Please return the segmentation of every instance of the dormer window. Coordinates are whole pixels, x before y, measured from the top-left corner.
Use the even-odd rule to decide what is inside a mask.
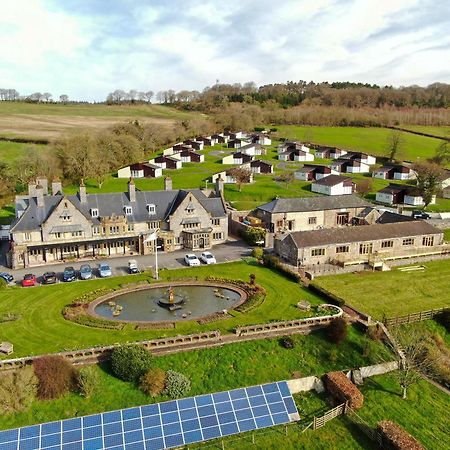
[[[99,210],[96,208],[92,208],[90,211],[91,217],[96,218],[99,216]]]
[[[124,209],[125,215],[132,215],[132,207],[130,206],[124,206]]]
[[[192,214],[194,212],[195,208],[193,204],[191,203],[189,203],[186,208],[186,212],[189,214]]]
[[[151,214],[155,214],[156,212],[156,206],[153,204],[147,204],[147,210],[149,215]]]

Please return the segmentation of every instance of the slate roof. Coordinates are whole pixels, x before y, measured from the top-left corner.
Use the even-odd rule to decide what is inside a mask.
[[[339,184],[342,183],[347,186],[348,185],[352,185],[352,179],[350,178],[332,174],[322,178],[313,182],[313,184],[327,186],[334,186]]]
[[[214,217],[222,217],[227,215],[221,198],[208,198],[199,190],[140,191],[136,190],[136,202],[130,202],[128,192],[122,193],[87,194],[87,203],[81,203],[77,195],[54,195],[44,196],[44,206],[38,208],[35,197],[28,200],[28,206],[21,217],[12,224],[11,232],[37,230],[44,223],[61,201],[65,198],[70,202],[95,225],[101,224],[101,217],[116,215],[124,216],[124,206],[132,206],[132,214],[127,216],[128,222],[141,222],[161,220],[166,220],[176,209],[188,194],[192,193],[204,208]],[[149,215],[146,204],[152,204],[156,205],[155,213]],[[99,218],[91,217],[90,210],[95,208],[99,210]]]
[[[343,244],[357,242],[363,242],[388,239],[426,235],[441,233],[443,232],[424,221],[407,221],[394,223],[366,225],[333,229],[327,229],[308,231],[293,232],[289,234],[297,248],[321,246],[333,244]]]
[[[272,213],[297,212],[301,212],[338,209],[344,208],[365,207],[370,206],[370,203],[353,194],[346,194],[348,195],[328,196],[307,197],[301,198],[281,198],[275,199],[270,202],[260,206],[256,209]]]
[[[387,211],[384,211],[376,221],[376,223],[383,224],[405,222],[416,221],[413,217],[395,213]]]

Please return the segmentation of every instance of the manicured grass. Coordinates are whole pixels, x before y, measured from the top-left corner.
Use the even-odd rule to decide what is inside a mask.
[[[7,205],[2,208],[0,208],[0,225],[7,224],[8,224],[13,220],[15,216],[15,212],[14,207],[13,205]]]
[[[384,314],[388,317],[396,316],[450,305],[449,289],[450,285],[450,259],[423,263],[426,269],[422,271],[402,272],[397,267],[387,272],[360,272],[334,276],[328,276],[317,278],[316,283],[322,287],[345,300],[349,305],[378,319],[382,318]]]
[[[39,286],[31,288],[12,287],[0,291],[0,314],[8,312],[17,313],[22,316],[18,321],[1,324],[1,339],[12,342],[15,350],[14,357],[88,347],[95,345],[123,342],[218,329],[225,333],[231,331],[236,325],[263,323],[273,320],[292,319],[305,316],[295,307],[299,300],[306,299],[313,304],[323,303],[322,300],[297,284],[270,270],[256,264],[241,262],[212,266],[165,271],[161,270],[161,278],[170,279],[196,276],[200,277],[215,276],[236,279],[248,280],[251,273],[256,274],[256,282],[262,285],[267,291],[266,300],[259,306],[247,313],[232,312],[234,317],[200,326],[196,321],[178,322],[175,329],[136,331],[130,323],[122,330],[107,330],[82,326],[64,319],[61,313],[64,306],[83,294],[104,287],[118,287],[122,284],[145,279],[146,275],[138,275],[59,284],[51,286]]]
[[[386,155],[386,142],[392,130],[384,128],[330,127],[307,127],[288,125],[277,126],[279,136],[286,137],[292,139],[305,140],[307,135],[312,142],[327,145],[333,145],[353,150],[365,151],[377,156],[381,156]],[[439,139],[429,138],[405,132],[401,132],[404,140],[403,158],[415,161],[417,158],[428,158],[433,156],[437,147],[442,141]]]
[[[281,346],[278,339],[271,339],[246,342],[213,348],[163,356],[155,358],[155,365],[165,370],[171,369],[184,373],[191,381],[192,388],[189,396],[292,378],[294,373],[306,376],[343,368],[371,364],[381,357],[390,358],[389,354],[385,347],[372,341],[374,351],[367,357],[363,356],[364,344],[370,340],[354,328],[350,328],[349,337],[338,349],[328,341],[323,332],[315,332],[309,335],[294,335],[295,349],[286,349]],[[91,399],[85,399],[75,394],[50,402],[35,401],[30,411],[0,418],[0,428],[8,428],[38,422],[47,421],[144,404],[168,399],[164,397],[152,399],[145,396],[131,383],[127,383],[117,380],[108,373],[108,365],[97,368],[101,376],[101,387],[96,395]],[[310,417],[311,412],[318,414],[316,405],[313,409],[308,403],[300,402],[301,415]]]

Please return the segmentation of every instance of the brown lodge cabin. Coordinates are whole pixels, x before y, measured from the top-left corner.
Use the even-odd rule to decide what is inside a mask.
[[[294,265],[334,264],[338,263],[343,265],[369,263],[375,256],[384,259],[394,259],[441,252],[443,243],[443,232],[423,220],[392,223],[381,224],[379,223],[370,225],[287,233],[275,238],[274,249],[278,256]]]

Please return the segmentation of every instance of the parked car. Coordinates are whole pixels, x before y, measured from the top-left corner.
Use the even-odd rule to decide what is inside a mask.
[[[35,286],[36,284],[36,276],[32,274],[25,274],[22,281],[22,286],[24,287]]]
[[[4,280],[5,280],[6,283],[10,283],[13,282],[14,279],[12,275],[8,273],[4,272],[0,272],[0,278]]]
[[[42,279],[43,284],[52,284],[56,283],[57,279],[56,273],[52,271],[50,271],[44,273]]]
[[[415,219],[429,219],[430,217],[431,216],[427,213],[421,210],[413,210],[411,216]]]
[[[83,264],[80,268],[80,278],[83,280],[87,280],[92,278],[92,274],[93,272],[91,266],[87,264]]]
[[[103,278],[112,276],[112,271],[110,267],[107,263],[100,263],[99,266],[99,276]]]
[[[135,274],[140,272],[138,268],[136,260],[129,260],[128,263],[128,269],[130,274]]]
[[[66,282],[71,282],[76,280],[76,272],[74,268],[70,266],[64,269],[63,276],[63,281]]]
[[[192,254],[186,254],[184,258],[185,261],[188,266],[200,266],[200,261],[196,255]]]
[[[201,261],[205,263],[206,264],[216,264],[216,260],[212,253],[206,251],[202,253],[200,257]]]

